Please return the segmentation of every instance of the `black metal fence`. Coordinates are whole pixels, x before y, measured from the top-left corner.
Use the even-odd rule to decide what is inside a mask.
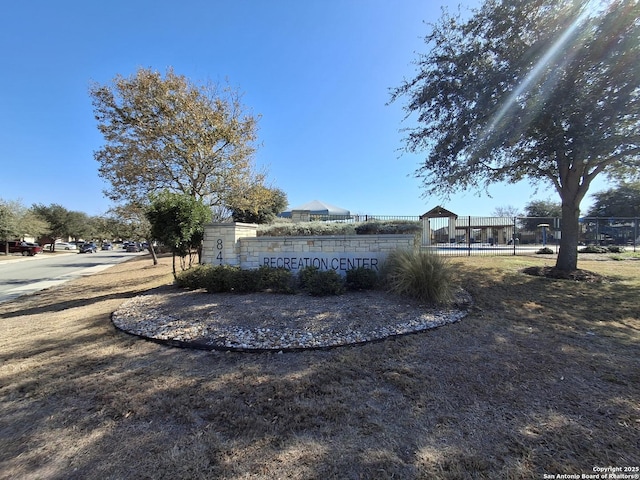
[[[310,214],[310,221],[320,221],[354,223],[377,222],[411,222],[421,226],[421,244],[423,249],[446,255],[520,255],[535,254],[545,248],[557,253],[561,235],[561,219],[556,217],[482,217],[466,216],[421,218],[416,216],[366,215],[353,215],[343,216]],[[579,245],[584,246],[592,245],[605,246],[619,246],[635,252],[640,248],[640,218],[604,218],[586,217],[580,219]]]
[[[610,245],[615,245],[633,247],[636,252],[636,247],[640,246],[640,233],[639,218],[606,218],[586,217],[580,219],[581,227],[581,239],[585,244]]]
[[[557,253],[561,235],[561,218],[527,217],[481,217],[459,216],[455,218],[446,217],[423,219],[422,247],[444,255],[518,255],[535,254],[544,249]],[[579,244],[583,246],[593,245],[625,247],[635,252],[640,244],[639,218],[581,218]]]

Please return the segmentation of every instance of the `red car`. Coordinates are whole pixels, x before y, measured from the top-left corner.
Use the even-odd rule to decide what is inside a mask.
[[[19,241],[8,241],[8,253],[20,253],[24,256],[33,256],[37,254],[42,252],[42,248],[37,244],[29,242]],[[3,242],[0,245],[0,252],[7,252],[7,244]]]

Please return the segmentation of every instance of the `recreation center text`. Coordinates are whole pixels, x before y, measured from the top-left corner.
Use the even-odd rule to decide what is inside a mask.
[[[327,270],[331,269],[339,271],[345,271],[357,268],[366,268],[378,271],[379,267],[379,259],[374,257],[314,257],[282,256],[265,256],[260,259],[261,265],[273,268],[285,268],[289,270],[298,270],[307,267],[314,267],[323,270]]]

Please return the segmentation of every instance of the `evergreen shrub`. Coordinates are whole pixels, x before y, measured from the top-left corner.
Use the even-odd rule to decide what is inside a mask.
[[[298,284],[301,289],[305,290],[308,286],[311,279],[320,270],[316,267],[312,266],[308,266],[303,268],[299,270],[298,275]]]
[[[345,290],[344,279],[334,270],[320,271],[322,270],[317,270],[311,273],[305,280],[305,288],[309,295],[317,296],[341,295]]]
[[[208,293],[219,293],[232,291],[234,285],[238,285],[239,282],[237,278],[240,268],[226,265],[219,265],[217,266],[211,266],[203,279],[203,286]]]
[[[545,247],[536,251],[536,254],[553,254],[554,252],[551,248],[547,247]]]
[[[205,279],[209,274],[209,270],[213,267],[210,265],[198,265],[194,267],[177,273],[176,278],[176,283],[178,287],[193,290],[203,288],[205,283]]]
[[[378,276],[377,272],[371,269],[362,267],[357,267],[359,268],[351,269],[346,271],[346,288],[353,290],[359,290],[374,289],[378,283]]]
[[[288,294],[295,293],[295,285],[296,279],[290,270],[281,267],[277,268],[274,268],[266,266],[262,266],[256,271],[260,279],[260,290],[268,290],[277,293],[286,293]]]
[[[176,283],[177,287],[195,290],[203,288],[209,293],[219,293],[223,292],[246,293],[268,291],[276,293],[292,294],[302,290],[313,296],[341,295],[347,289],[373,289],[379,284],[379,275],[373,270],[361,267],[347,271],[346,281],[334,270],[322,271],[312,266],[301,269],[296,277],[291,271],[284,268],[275,268],[263,266],[255,270],[244,270],[238,267],[228,266],[199,265],[177,274]]]
[[[260,272],[253,270],[234,268],[234,270],[230,271],[229,278],[229,291],[237,293],[251,293],[261,290],[261,277]]]
[[[606,253],[609,251],[607,248],[595,245],[589,245],[579,250],[579,253],[596,253],[594,254]]]
[[[360,224],[355,227],[355,230],[358,235],[370,235],[379,234],[381,226],[378,222],[372,221],[371,222],[367,222]]]
[[[340,236],[344,235],[383,234],[414,234],[421,231],[421,225],[419,221],[396,220],[380,221],[382,220],[371,220],[364,222],[325,222],[321,221],[301,222],[296,223],[289,220],[282,219],[270,224],[258,225],[257,232],[257,236],[315,236],[336,235]]]
[[[422,230],[420,222],[414,221],[392,220],[388,221],[370,221],[364,222],[355,226],[355,232],[360,235],[383,234],[414,234],[419,232]]]
[[[256,270],[250,270],[229,266],[199,265],[178,273],[176,279],[176,285],[181,288],[191,289],[191,290],[204,288],[209,293],[219,293],[224,292],[247,293],[263,291],[269,291],[279,293],[295,293],[297,279],[289,270],[282,268],[274,268],[263,266]]]
[[[334,222],[326,222],[318,221],[294,223],[290,221],[279,221],[275,223],[264,225],[259,225],[257,231],[257,236],[315,236],[338,235],[355,235],[354,223]]]

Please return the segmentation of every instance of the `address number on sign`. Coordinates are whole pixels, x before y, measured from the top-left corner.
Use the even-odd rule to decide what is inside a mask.
[[[223,263],[223,257],[222,253],[223,247],[223,243],[222,239],[217,239],[216,246],[217,250],[219,250],[218,255],[217,253],[216,259],[219,260],[221,266]]]

